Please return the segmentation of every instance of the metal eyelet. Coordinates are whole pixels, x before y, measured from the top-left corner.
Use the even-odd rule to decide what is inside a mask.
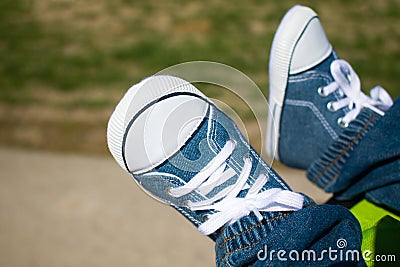
[[[253,158],[249,155],[251,154],[247,154],[247,155],[243,157],[244,162],[246,159],[250,160],[251,163],[253,160]]]
[[[235,148],[237,145],[237,141],[233,139],[231,139],[230,140],[233,144]]]
[[[190,209],[189,204],[189,200],[183,200],[180,204],[181,207],[185,208]]]
[[[166,193],[168,195],[172,197],[171,192],[171,187],[167,186],[166,187],[165,185],[164,190]]]
[[[269,181],[269,175],[266,171],[265,173],[262,174],[266,177],[266,183],[270,182]]]
[[[325,95],[324,90],[324,86],[323,88],[322,86],[318,88],[317,91],[319,95],[319,96],[323,97],[327,97],[327,95]]]
[[[331,101],[332,102],[328,102],[326,108],[327,106],[327,109],[331,112],[335,112],[336,111],[333,107],[333,102]]]
[[[343,117],[340,117],[337,122],[340,127],[342,128],[346,128],[350,125],[348,124],[350,123],[343,121]]]
[[[208,220],[209,218],[209,214],[203,214],[201,217],[203,221],[204,222]]]

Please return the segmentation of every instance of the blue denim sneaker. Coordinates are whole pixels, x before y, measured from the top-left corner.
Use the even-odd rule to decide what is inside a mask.
[[[335,247],[339,238],[345,238],[349,244],[345,249],[352,250],[360,250],[361,242],[361,232],[358,222],[348,210],[342,207],[326,205],[318,206],[308,197],[291,191],[284,181],[266,163],[249,144],[232,121],[190,83],[176,77],[161,75],[148,78],[130,88],[117,106],[108,123],[107,138],[110,151],[120,166],[130,174],[141,188],[152,197],[174,208],[196,226],[200,232],[215,241],[216,266],[250,266],[255,263],[266,265],[282,266],[281,262],[271,258],[260,258],[262,253],[270,247],[274,252],[283,249],[302,251],[309,248],[321,251],[328,247]],[[331,262],[327,259],[318,263],[324,265]]]
[[[108,123],[107,136],[108,145],[112,155],[121,167],[130,174],[141,188],[152,197],[173,207],[195,225],[201,233],[215,239],[222,228],[242,220],[256,224],[263,220],[278,222],[290,213],[313,203],[311,199],[291,191],[287,185],[266,163],[249,144],[239,131],[235,124],[208,99],[190,83],[179,78],[165,75],[150,77],[131,87],[117,106]],[[267,229],[272,229],[274,224],[266,222]]]
[[[277,31],[272,44],[269,67],[270,91],[269,95],[270,113],[267,124],[267,131],[266,150],[268,155],[291,167],[306,169],[330,146],[358,115],[362,109],[367,108],[372,110],[382,116],[391,105],[391,99],[384,89],[378,86],[371,90],[371,97],[366,96],[361,90],[360,80],[350,65],[345,61],[338,58],[327,38],[316,13],[308,7],[300,6],[295,6],[286,13]]]

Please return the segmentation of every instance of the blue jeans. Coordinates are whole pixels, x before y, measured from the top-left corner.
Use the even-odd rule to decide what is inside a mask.
[[[332,205],[313,205],[296,212],[283,214],[283,219],[269,233],[266,226],[276,223],[275,219],[264,220],[260,223],[251,215],[225,228],[217,239],[215,248],[217,266],[285,266],[289,265],[324,266],[365,266],[360,250],[362,238],[357,220],[344,207]],[[390,110],[382,117],[365,108],[358,117],[334,143],[308,168],[307,177],[325,191],[335,193],[335,198],[341,200],[349,200],[362,196],[375,203],[400,212],[400,198],[398,193],[400,189],[400,126],[398,122],[400,113],[400,98],[398,98]]]
[[[224,229],[216,241],[216,260],[217,266],[305,266],[322,266],[346,264],[346,266],[365,266],[360,252],[361,238],[358,221],[351,215],[347,209],[341,206],[325,205],[319,206],[315,205],[287,215],[271,232],[266,232],[266,225],[276,223],[272,220],[265,220],[260,223],[253,216],[248,216],[247,221],[241,220]]]
[[[400,98],[397,98],[390,110],[382,117],[368,109],[364,109],[353,123],[346,130],[325,152],[322,156],[311,165],[307,172],[307,177],[313,182],[326,191],[334,193],[337,200],[350,200],[359,197],[364,197],[375,204],[380,205],[395,211],[400,212],[400,165]]]

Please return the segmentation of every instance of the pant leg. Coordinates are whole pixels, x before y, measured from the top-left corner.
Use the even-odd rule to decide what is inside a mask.
[[[314,205],[286,215],[282,213],[270,219],[260,222],[252,215],[224,228],[216,241],[216,260],[217,266],[304,266],[330,266],[334,265],[341,266],[365,266],[360,250],[361,246],[361,233],[359,223],[348,210],[341,206],[325,205]],[[273,225],[273,230],[272,228],[267,225]]]
[[[363,109],[355,121],[350,124],[350,125],[319,159],[313,163],[307,171],[307,176],[309,179],[327,192],[334,192],[337,199],[345,200],[354,198],[363,194],[369,200],[377,204],[385,206],[395,210],[400,211],[400,194],[394,194],[400,187],[400,99],[399,97],[389,111],[382,117],[368,109]]]

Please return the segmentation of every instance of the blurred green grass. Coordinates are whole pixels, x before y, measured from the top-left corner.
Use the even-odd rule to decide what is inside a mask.
[[[400,92],[397,84],[400,71],[400,26],[400,0],[366,1],[266,1],[254,0],[239,2],[210,0],[206,1],[188,1],[178,0],[161,2],[153,0],[145,1],[123,0],[108,1],[46,0],[39,1],[19,0],[3,0],[0,4],[0,127],[0,144],[74,151],[105,152],[104,137],[106,120],[118,100],[129,86],[169,66],[187,61],[204,60],[220,62],[231,66],[245,73],[267,94],[268,79],[267,75],[268,55],[274,32],[286,10],[297,3],[310,6],[318,12],[331,42],[341,57],[349,61],[360,76],[365,92],[377,84],[383,85],[395,98]],[[73,140],[87,130],[97,137],[91,146],[80,146]],[[207,90],[210,97],[225,97],[214,90]],[[58,134],[45,137],[49,130]],[[27,135],[16,134],[21,128]],[[244,112],[245,120],[253,117]]]

